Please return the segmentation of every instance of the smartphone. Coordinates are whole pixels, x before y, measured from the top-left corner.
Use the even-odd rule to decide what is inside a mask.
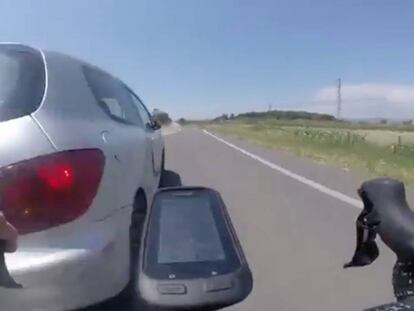
[[[189,309],[204,308],[210,306],[227,306],[238,302],[247,297],[251,290],[253,281],[249,267],[224,203],[219,193],[212,189],[201,187],[181,187],[162,189],[156,193],[144,228],[143,245],[140,256],[139,290],[142,298],[150,304],[163,307]]]

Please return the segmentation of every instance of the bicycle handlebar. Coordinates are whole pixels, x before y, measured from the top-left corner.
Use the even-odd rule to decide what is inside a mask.
[[[2,240],[0,240],[0,287],[13,288],[22,288],[22,286],[14,281],[9,272],[6,266],[5,258],[6,246],[6,241]]]
[[[364,204],[364,207],[357,220],[357,248],[353,260],[345,267],[360,266],[372,263],[379,255],[375,242],[376,234],[379,234],[384,243],[396,254],[399,261],[410,261],[414,259],[414,213],[409,207],[406,200],[404,184],[396,180],[383,178],[381,179],[376,179],[363,183],[358,192]]]
[[[354,255],[350,263],[344,265],[345,268],[363,266],[371,264],[379,255],[379,251],[375,241],[377,233],[383,241],[397,256],[397,261],[394,267],[393,274],[393,284],[394,292],[397,302],[370,309],[368,310],[414,310],[414,213],[407,204],[404,184],[396,180],[384,178],[367,181],[362,185],[358,192],[364,204],[364,208],[358,217],[356,222],[357,236],[357,243]]]

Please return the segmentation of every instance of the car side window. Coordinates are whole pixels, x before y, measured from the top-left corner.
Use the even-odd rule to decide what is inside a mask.
[[[140,116],[144,124],[151,124],[152,122],[152,118],[150,114],[145,106],[142,102],[137,95],[136,95],[131,91],[129,91],[131,98],[138,110]]]
[[[126,124],[144,126],[137,108],[128,91],[121,82],[111,76],[100,70],[92,67],[84,66],[83,69],[86,80],[98,104],[107,115],[114,120]]]

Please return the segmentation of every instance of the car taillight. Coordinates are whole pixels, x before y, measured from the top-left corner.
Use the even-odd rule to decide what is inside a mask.
[[[97,149],[86,149],[61,152],[35,158],[0,168],[0,209],[6,217],[18,230],[22,234],[39,231],[72,221],[86,212],[90,206],[95,196],[102,177],[105,161],[104,153]]]

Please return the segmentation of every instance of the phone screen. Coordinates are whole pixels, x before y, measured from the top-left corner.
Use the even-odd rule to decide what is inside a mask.
[[[160,233],[158,253],[158,263],[163,264],[193,262],[214,261],[225,260],[225,254],[211,209],[209,200],[199,196],[192,196],[190,197],[163,198],[161,203],[163,207],[161,211],[160,220]]]
[[[240,265],[240,261],[235,243],[232,238],[231,231],[227,224],[224,211],[224,207],[214,192],[203,189],[177,190],[165,190],[156,195],[151,209],[150,218],[146,228],[146,239],[143,265],[146,274],[159,279],[168,278],[171,274],[184,278],[195,278],[226,273],[236,270]]]

